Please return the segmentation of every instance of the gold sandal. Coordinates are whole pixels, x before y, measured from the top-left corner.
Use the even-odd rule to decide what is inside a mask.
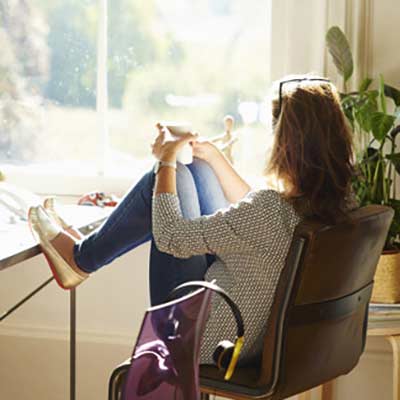
[[[53,197],[49,197],[44,200],[43,205],[44,208],[49,217],[53,219],[61,228],[65,230],[77,239],[79,240],[83,237],[81,233],[70,224],[67,223],[56,211],[56,199]]]
[[[38,241],[47,260],[54,277],[61,288],[66,289],[71,289],[77,286],[85,280],[90,275],[82,271],[81,273],[75,270],[59,253],[51,243],[51,241],[59,235],[63,230],[55,224],[47,214],[45,210],[42,206],[37,206],[29,208],[28,220],[31,231],[36,240]]]

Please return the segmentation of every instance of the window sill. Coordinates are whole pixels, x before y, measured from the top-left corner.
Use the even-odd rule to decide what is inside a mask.
[[[48,171],[31,169],[27,166],[23,167],[9,166],[1,165],[0,169],[6,175],[6,179],[10,184],[21,187],[42,196],[53,195],[67,197],[79,197],[86,193],[93,191],[100,191],[114,194],[118,196],[123,196],[126,191],[142,177],[145,172],[149,171],[151,167],[138,167],[129,170],[129,174],[100,175],[93,172],[79,173],[71,173],[68,171]],[[253,189],[265,187],[265,180],[262,176],[247,175],[243,176]]]
[[[31,170],[29,167],[1,166],[1,170],[5,175],[8,183],[18,186],[40,195],[77,196],[93,191],[102,191],[108,193],[113,193],[120,196],[133,184],[140,178],[145,171],[139,169],[130,171],[131,176],[123,175],[111,175],[101,176],[97,174],[89,172],[76,174],[65,171],[62,172],[58,171],[54,172],[35,170]]]

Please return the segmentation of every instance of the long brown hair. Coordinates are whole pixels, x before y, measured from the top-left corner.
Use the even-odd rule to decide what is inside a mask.
[[[283,82],[281,101],[274,99],[272,105],[275,138],[271,156],[266,171],[269,175],[273,175],[283,183],[283,194],[295,207],[301,214],[314,216],[332,224],[345,214],[348,200],[351,190],[351,179],[354,172],[352,138],[345,116],[341,108],[339,96],[335,87],[330,82],[305,79],[299,82],[287,82],[286,87]]]

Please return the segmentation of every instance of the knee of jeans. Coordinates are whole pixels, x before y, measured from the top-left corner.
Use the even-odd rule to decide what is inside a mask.
[[[177,167],[176,174],[177,184],[180,185],[191,186],[192,184],[194,189],[195,188],[192,174],[187,166],[179,162],[177,162]]]
[[[177,189],[178,195],[180,202],[181,210],[184,217],[189,219],[194,218],[200,216],[200,209],[197,192],[196,186],[192,174],[186,165],[177,162]]]
[[[201,159],[194,158],[193,163],[188,166],[195,180],[200,184],[207,183],[212,186],[219,183],[218,179],[214,171],[210,165],[205,161]]]
[[[190,169],[193,170],[193,169],[200,172],[209,172],[214,173],[212,168],[209,164],[209,163],[202,159],[196,158],[196,156],[193,160],[192,164],[190,164]]]

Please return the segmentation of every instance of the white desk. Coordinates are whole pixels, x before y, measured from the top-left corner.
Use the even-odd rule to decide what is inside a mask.
[[[33,238],[28,226],[28,222],[19,222],[15,224],[0,225],[0,271],[16,266],[21,262],[41,253],[41,248]],[[64,219],[80,229],[83,234],[93,230],[101,224],[113,210],[112,208],[104,208],[85,206],[61,206],[60,213]],[[76,396],[76,288],[70,291],[70,395],[70,399],[75,400]],[[48,279],[13,306],[11,309],[0,315],[0,322],[5,319],[23,305],[51,282],[55,279],[51,275]]]

